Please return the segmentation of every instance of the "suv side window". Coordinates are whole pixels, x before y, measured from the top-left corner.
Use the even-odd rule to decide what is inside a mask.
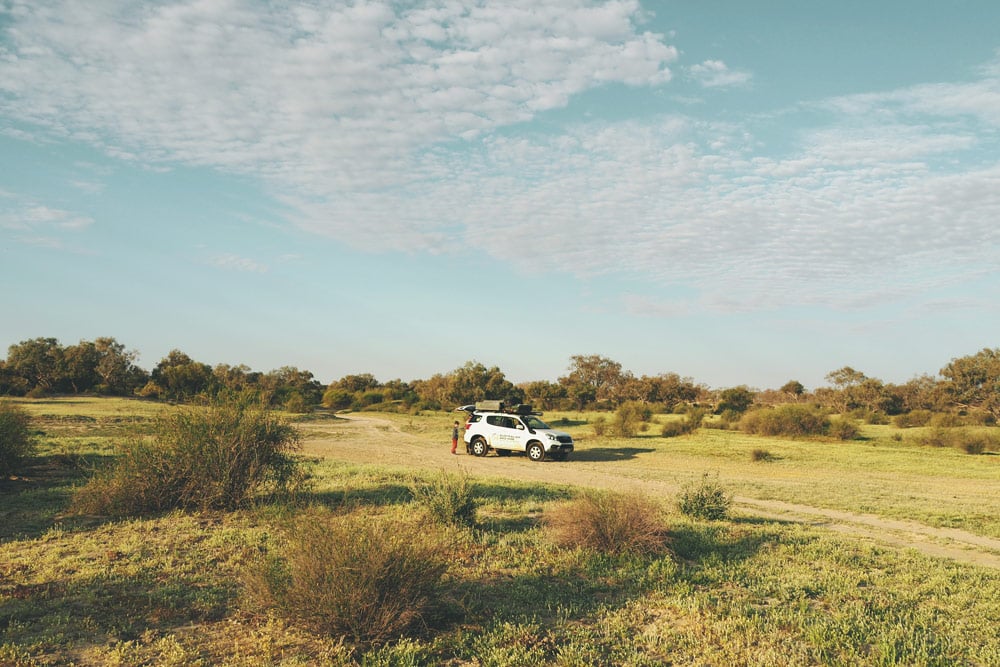
[[[482,415],[477,414],[473,414],[469,419],[468,421],[470,424],[479,422],[482,418]]]
[[[486,418],[487,424],[495,426],[502,426],[503,417],[499,415],[488,415]]]

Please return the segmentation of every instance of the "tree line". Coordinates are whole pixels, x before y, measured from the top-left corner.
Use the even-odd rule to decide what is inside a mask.
[[[985,349],[968,356],[953,359],[934,376],[920,375],[902,384],[887,383],[846,366],[826,375],[829,385],[809,391],[797,380],[790,380],[778,389],[756,389],[743,385],[716,390],[675,373],[637,376],[614,360],[598,355],[571,355],[566,374],[555,381],[541,380],[513,384],[499,367],[471,361],[447,373],[436,374],[426,379],[380,381],[369,373],[347,375],[324,386],[311,372],[288,366],[266,372],[255,371],[245,365],[206,365],[175,348],[149,372],[136,365],[138,354],[109,336],[64,347],[56,338],[37,338],[10,345],[6,359],[0,362],[0,395],[39,397],[60,394],[89,394],[139,397],[180,402],[206,401],[224,391],[256,390],[269,398],[271,404],[294,412],[307,412],[321,405],[331,409],[444,409],[485,399],[499,399],[511,403],[529,403],[541,409],[616,409],[627,403],[642,403],[666,411],[679,411],[695,405],[721,412],[741,413],[753,406],[806,402],[841,412],[857,411],[891,416],[917,411],[979,413],[989,422],[1000,420],[1000,349]]]

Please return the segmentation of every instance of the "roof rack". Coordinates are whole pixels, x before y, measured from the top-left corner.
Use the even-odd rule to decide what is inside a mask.
[[[497,400],[485,400],[478,401],[473,405],[469,405],[463,406],[457,409],[473,412],[478,411],[498,412],[521,415],[540,415],[543,413],[533,410],[531,405],[525,404],[520,404],[506,405],[503,401]]]

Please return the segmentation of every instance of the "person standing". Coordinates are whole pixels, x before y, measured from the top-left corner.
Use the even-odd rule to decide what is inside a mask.
[[[459,422],[455,421],[453,426],[452,433],[452,439],[451,454],[457,454],[457,447],[459,435]]]

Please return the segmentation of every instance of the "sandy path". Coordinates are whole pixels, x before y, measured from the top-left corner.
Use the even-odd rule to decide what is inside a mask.
[[[406,433],[390,420],[367,416],[349,415],[342,421],[299,424],[303,437],[303,452],[307,455],[365,464],[402,465],[431,469],[464,471],[472,475],[620,490],[638,490],[653,495],[668,496],[679,491],[676,485],[656,480],[639,479],[627,474],[628,461],[610,463],[576,460],[569,464],[535,463],[521,457],[498,459],[494,456],[479,458],[466,455],[460,441],[460,455],[453,456],[449,454],[450,444],[443,437],[439,443],[429,442],[428,438]],[[901,548],[914,549],[927,555],[963,563],[1000,569],[1000,540],[955,529],[931,527],[914,521],[889,519],[875,515],[833,510],[772,500],[735,496],[734,503],[743,512],[760,517],[821,527],[860,539]]]

